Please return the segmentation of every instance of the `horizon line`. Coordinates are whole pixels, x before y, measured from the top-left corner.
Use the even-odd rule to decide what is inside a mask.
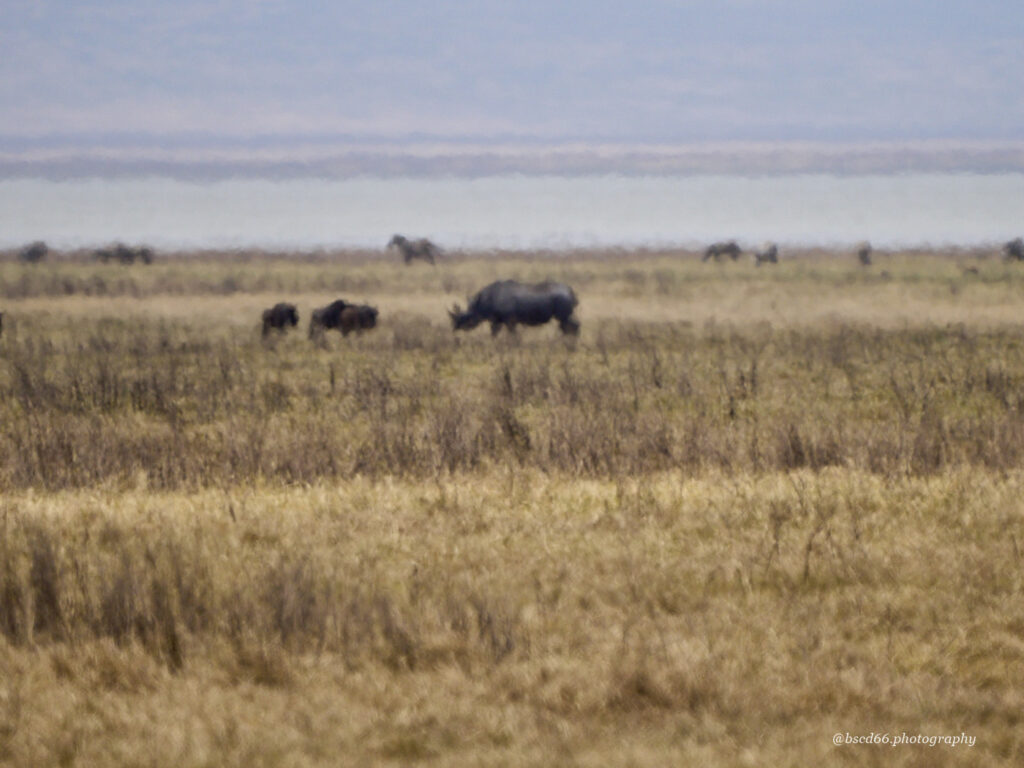
[[[513,174],[574,176],[612,174],[656,176],[718,174],[740,175],[944,173],[1024,173],[1024,141],[938,140],[850,142],[787,141],[783,142],[746,142],[730,141],[667,143],[566,141],[562,142],[522,142],[385,141],[358,143],[339,139],[312,141],[307,138],[244,143],[142,142],[131,144],[42,144],[18,149],[6,148],[0,134],[0,178],[55,178],[164,176],[203,179],[236,177],[305,178],[492,176]]]

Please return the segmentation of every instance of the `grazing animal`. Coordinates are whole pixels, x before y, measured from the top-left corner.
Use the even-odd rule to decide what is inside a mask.
[[[379,312],[375,307],[364,305],[350,305],[341,310],[338,327],[344,337],[354,331],[358,333],[375,328]]]
[[[441,255],[440,250],[437,246],[427,239],[419,239],[411,241],[401,235],[395,234],[388,244],[387,248],[397,247],[407,266],[417,259],[426,261],[433,265],[436,263],[436,259]]]
[[[327,306],[313,311],[310,322],[309,335],[311,339],[320,336],[325,330],[336,329],[346,336],[352,331],[361,332],[375,327],[379,313],[376,308],[366,305],[356,305],[339,299]]]
[[[872,265],[872,246],[868,243],[863,243],[857,251],[857,257],[860,264],[866,267]]]
[[[738,260],[742,253],[742,250],[735,241],[730,241],[726,242],[720,242],[714,243],[707,248],[703,257],[702,261],[706,262],[712,259],[717,261],[723,256],[728,256],[732,261]]]
[[[580,322],[573,316],[578,300],[572,288],[565,284],[548,281],[536,284],[523,284],[512,280],[496,281],[485,287],[472,298],[465,312],[457,304],[449,312],[454,330],[471,330],[484,321],[490,321],[492,334],[497,334],[503,326],[513,333],[518,324],[533,326],[542,325],[553,319],[557,320],[563,334],[578,335]]]
[[[113,247],[97,249],[94,253],[94,258],[104,263],[115,261],[126,265],[140,261],[145,264],[151,264],[153,260],[153,250],[147,247],[130,247],[118,242]]]
[[[318,309],[314,309],[311,314],[308,335],[311,339],[323,333],[324,330],[331,328],[338,328],[340,321],[340,314],[347,307],[352,306],[351,304],[341,299],[339,299],[326,306]]]
[[[19,253],[19,259],[25,263],[38,263],[44,260],[50,250],[44,241],[36,241],[23,247]]]
[[[272,308],[262,311],[262,336],[266,338],[273,329],[283,333],[289,326],[293,327],[297,326],[299,321],[297,308],[293,304],[283,302],[275,304]]]
[[[776,244],[772,243],[768,245],[764,251],[755,252],[754,257],[755,261],[755,265],[759,267],[763,264],[778,264],[778,248]]]
[[[1021,238],[1017,238],[1004,244],[1004,252],[1006,260],[1024,261],[1024,239]]]

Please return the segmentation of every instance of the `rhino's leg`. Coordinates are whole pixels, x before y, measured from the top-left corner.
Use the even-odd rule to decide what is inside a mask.
[[[491,332],[492,336],[496,336],[500,331],[502,326],[502,322],[496,320],[491,322]]]

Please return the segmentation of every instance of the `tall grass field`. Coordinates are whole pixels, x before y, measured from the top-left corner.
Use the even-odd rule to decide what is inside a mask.
[[[454,253],[432,267],[375,251],[158,253],[153,265],[100,264],[79,253],[52,253],[38,265],[0,257],[0,766],[593,766],[1022,765],[1024,743],[1024,268],[980,249],[875,253],[867,268],[851,252],[783,251],[780,264],[702,263],[698,253],[668,250]],[[555,326],[455,334],[446,312],[498,278],[564,280],[579,296],[580,337],[563,337]],[[379,308],[379,326],[363,334],[306,337],[310,312],[339,297]],[[261,337],[260,313],[280,300],[298,305],[300,327]]]

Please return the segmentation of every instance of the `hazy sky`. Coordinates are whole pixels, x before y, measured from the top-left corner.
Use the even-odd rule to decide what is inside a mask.
[[[209,134],[228,137],[279,135],[640,141],[787,140],[1024,139],[1024,3],[1019,0],[653,0],[626,3],[597,0],[381,0],[366,3],[283,0],[105,0],[0,0],[0,136],[30,138],[70,134]]]

